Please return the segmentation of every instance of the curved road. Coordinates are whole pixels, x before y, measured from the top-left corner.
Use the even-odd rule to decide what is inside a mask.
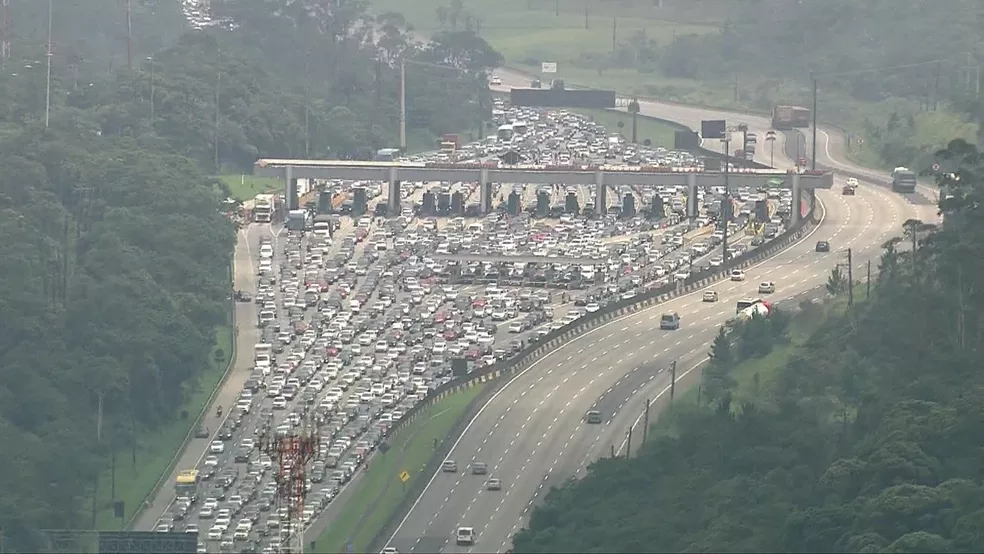
[[[510,536],[525,523],[528,510],[542,491],[581,471],[591,460],[625,448],[626,432],[642,414],[647,398],[655,398],[653,416],[665,400],[670,378],[666,369],[674,359],[678,362],[677,381],[695,379],[718,326],[734,313],[736,300],[755,295],[759,281],[775,281],[778,291],[769,298],[780,301],[823,286],[833,265],[845,261],[844,248],[852,248],[857,271],[869,260],[877,261],[882,243],[899,234],[902,222],[909,218],[935,219],[935,206],[910,200],[864,181],[856,197],[840,196],[841,177],[832,191],[819,191],[817,197],[823,207],[823,223],[796,245],[746,271],[747,280],[741,283],[721,282],[709,287],[720,294],[719,303],[702,303],[700,291],[608,323],[556,350],[516,377],[485,405],[453,448],[448,458],[457,461],[459,474],[437,473],[388,543],[402,552],[504,551],[510,547]],[[745,123],[762,137],[771,123],[764,118],[640,100],[641,113],[680,122],[697,129],[701,119],[726,118],[730,124]],[[835,133],[820,132],[819,163],[836,168],[846,168],[864,175],[885,177],[833,158],[844,144],[831,140]],[[486,477],[469,475],[468,466],[473,460],[488,463],[489,474],[503,480],[502,491],[485,491]],[[659,331],[658,319],[663,311],[680,312],[684,324],[678,331]],[[456,547],[453,535],[460,526],[473,527],[478,537],[473,547]],[[793,165],[778,134],[775,165],[783,169]],[[584,425],[583,416],[592,407],[601,410],[606,420],[602,425]],[[525,86],[525,77],[501,70],[497,73],[506,85]],[[830,240],[833,251],[826,253],[813,252],[817,240]],[[756,160],[768,159],[764,148],[757,152]]]

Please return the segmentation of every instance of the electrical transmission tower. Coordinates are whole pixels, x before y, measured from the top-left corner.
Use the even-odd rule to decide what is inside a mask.
[[[280,552],[284,554],[303,554],[304,532],[305,523],[303,514],[307,489],[307,465],[319,455],[320,430],[312,418],[313,414],[306,413],[301,418],[300,424],[296,426],[287,434],[278,434],[274,431],[269,432],[260,438],[260,449],[273,459],[278,468],[275,477],[277,485],[277,500],[278,508],[286,508],[287,523],[281,522],[281,528],[286,530],[286,536],[282,537]]]

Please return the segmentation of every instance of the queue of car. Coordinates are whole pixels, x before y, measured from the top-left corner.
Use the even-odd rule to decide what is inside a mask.
[[[291,533],[308,526],[360,470],[400,418],[435,389],[455,377],[454,359],[465,358],[467,372],[508,358],[530,343],[613,302],[620,302],[723,261],[717,253],[724,232],[710,230],[715,218],[703,209],[720,201],[722,190],[701,191],[701,215],[694,221],[684,221],[683,187],[654,188],[666,209],[661,218],[563,214],[559,218],[511,217],[499,210],[480,218],[419,217],[411,207],[394,218],[335,218],[328,228],[298,232],[267,225],[256,249],[257,289],[236,295],[238,299],[255,302],[260,339],[253,348],[254,368],[198,466],[202,483],[195,495],[179,495],[158,522],[158,530],[178,529],[200,534],[202,551],[277,552]],[[661,156],[668,163],[692,163],[685,154],[626,145],[623,140],[610,140],[600,149],[598,126],[567,113],[517,111],[534,124],[538,140],[497,139],[490,150],[512,149],[546,155],[536,144],[561,135],[568,144],[565,151],[648,162]],[[275,460],[264,448],[270,437],[288,434],[308,424],[319,428],[318,454],[311,464],[302,513],[292,514],[278,502]],[[460,254],[540,257],[537,262],[480,261],[466,262],[438,258],[440,254]],[[598,260],[590,265],[550,260],[563,256]],[[748,247],[741,240],[729,243],[731,256],[740,255]],[[497,491],[506,486],[497,477],[487,476],[487,490]],[[744,229],[747,218],[738,217],[728,230],[736,235]],[[465,147],[476,156],[489,155],[482,144]],[[410,183],[406,192],[410,199],[426,187]],[[354,183],[323,183],[343,191]],[[471,472],[484,476],[477,461]]]

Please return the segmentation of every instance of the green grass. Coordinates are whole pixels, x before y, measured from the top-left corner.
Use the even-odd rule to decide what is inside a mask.
[[[96,530],[118,530],[135,512],[152,491],[154,486],[178,450],[213,391],[221,381],[233,352],[232,326],[223,326],[216,329],[216,342],[208,365],[197,382],[190,387],[187,401],[176,411],[177,415],[187,411],[187,419],[178,417],[172,422],[154,431],[141,434],[136,446],[136,465],[133,464],[133,450],[128,446],[117,450],[115,478],[116,499],[124,502],[125,516],[123,521],[114,517],[112,491],[112,472],[109,466],[101,477],[96,502]],[[220,349],[223,355],[220,360],[214,356]]]
[[[229,188],[232,198],[243,201],[249,200],[255,197],[256,195],[278,190],[284,187],[281,180],[274,178],[250,176],[252,175],[233,174],[231,175],[221,175],[217,177]]]
[[[351,540],[355,552],[366,552],[370,542],[395,515],[408,490],[419,480],[430,478],[422,472],[434,453],[434,442],[443,440],[463,416],[468,406],[487,385],[473,387],[449,396],[422,411],[413,423],[399,432],[390,442],[391,449],[385,454],[374,457],[368,473],[359,483],[337,517],[316,542],[315,553],[337,553],[346,552],[346,546]],[[403,470],[411,475],[404,488],[398,477]]]
[[[650,139],[653,147],[661,146],[672,149],[674,145],[674,133],[677,129],[654,119],[639,117],[637,121],[637,143],[643,143],[646,139]],[[631,140],[632,130],[632,117],[625,113],[607,110],[581,109],[574,109],[573,111],[589,118],[602,125],[610,133],[618,133]]]
[[[464,12],[480,19],[480,34],[512,63],[529,60],[558,62],[561,74],[573,61],[582,64],[589,63],[599,54],[612,53],[613,19],[617,41],[625,41],[643,33],[648,39],[661,43],[668,43],[675,35],[705,32],[713,28],[707,26],[677,23],[658,19],[651,9],[622,10],[614,14],[612,6],[590,3],[586,19],[584,9],[585,3],[571,0],[463,0]],[[419,33],[430,35],[442,29],[450,29],[450,24],[442,26],[437,16],[438,6],[449,6],[449,0],[370,0],[373,11],[379,13],[393,11],[403,13]],[[459,24],[459,30],[467,24],[464,17]],[[554,10],[559,6],[559,16]]]

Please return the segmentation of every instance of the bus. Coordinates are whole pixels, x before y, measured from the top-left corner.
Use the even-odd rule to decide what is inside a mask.
[[[200,477],[197,469],[181,470],[176,477],[175,486],[175,495],[179,497],[183,496],[188,497],[195,498]]]
[[[915,172],[905,167],[896,167],[892,173],[892,190],[896,192],[911,193],[915,191],[917,182],[917,177]]]

